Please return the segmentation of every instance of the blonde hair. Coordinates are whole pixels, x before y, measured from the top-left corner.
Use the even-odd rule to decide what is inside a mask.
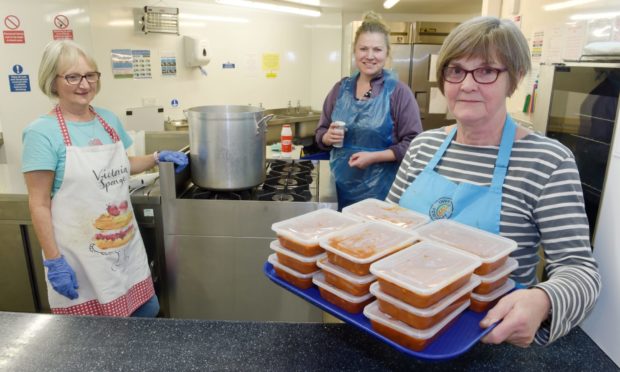
[[[38,83],[39,87],[44,94],[51,98],[57,98],[58,96],[54,88],[54,83],[60,72],[61,71],[77,64],[80,57],[83,57],[94,71],[98,71],[97,65],[94,59],[90,56],[76,43],[70,40],[56,40],[48,43],[45,48],[43,54],[39,68],[38,75]],[[100,81],[97,82],[96,93],[100,91],[101,85]]]
[[[527,41],[521,31],[512,21],[488,16],[484,16],[471,19],[457,26],[448,36],[444,42],[439,53],[437,64],[436,75],[439,87],[443,94],[444,88],[444,82],[443,69],[453,60],[463,58],[480,58],[487,63],[498,62],[506,67],[509,79],[508,97],[515,91],[521,79],[531,68],[530,53]]]
[[[391,48],[389,38],[390,30],[386,23],[384,22],[382,17],[378,14],[373,11],[368,11],[363,16],[363,20],[361,26],[357,29],[354,40],[353,47],[354,51],[357,44],[359,38],[362,33],[380,33],[384,35],[387,48],[387,54],[389,57]]]

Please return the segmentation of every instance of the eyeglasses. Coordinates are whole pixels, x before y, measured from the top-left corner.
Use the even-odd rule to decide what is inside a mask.
[[[68,84],[73,85],[78,85],[81,83],[82,79],[87,79],[85,80],[89,83],[94,83],[98,82],[101,75],[101,73],[99,72],[89,72],[84,75],[76,74],[70,74],[63,76],[58,76],[64,78]]]
[[[467,74],[471,73],[474,80],[475,81],[480,84],[489,84],[493,83],[497,80],[500,73],[508,70],[489,67],[482,67],[472,70],[467,70],[457,66],[446,66],[443,70],[443,76],[445,81],[452,83],[460,83],[465,80]]]

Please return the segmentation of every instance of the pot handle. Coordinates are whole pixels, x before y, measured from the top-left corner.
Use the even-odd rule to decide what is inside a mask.
[[[272,119],[275,115],[273,114],[268,114],[258,121],[256,125],[256,133],[257,135],[261,134],[261,130],[262,131],[267,134],[268,127],[267,122]]]

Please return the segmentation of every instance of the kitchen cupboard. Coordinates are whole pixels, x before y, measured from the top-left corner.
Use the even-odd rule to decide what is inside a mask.
[[[25,236],[24,231],[26,227],[17,223],[5,223],[0,220],[0,255],[2,258],[0,261],[0,310],[6,311],[27,312],[33,312],[37,311],[37,306],[34,293],[32,288],[31,277],[29,270],[29,264],[28,253],[24,243]]]

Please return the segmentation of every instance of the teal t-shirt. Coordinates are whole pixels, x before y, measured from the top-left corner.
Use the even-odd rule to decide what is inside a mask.
[[[52,195],[60,188],[64,176],[66,153],[66,149],[58,121],[55,115],[47,115],[41,116],[24,129],[22,136],[23,145],[22,158],[22,173],[39,170],[49,170],[55,172]],[[113,143],[111,138],[96,117],[91,122],[75,122],[67,121],[66,123],[73,146],[82,147],[88,146],[89,141],[93,138],[98,138],[104,145]],[[124,129],[118,117],[110,111],[95,107],[96,112],[116,131],[123,144],[125,149],[132,145],[132,140]]]

